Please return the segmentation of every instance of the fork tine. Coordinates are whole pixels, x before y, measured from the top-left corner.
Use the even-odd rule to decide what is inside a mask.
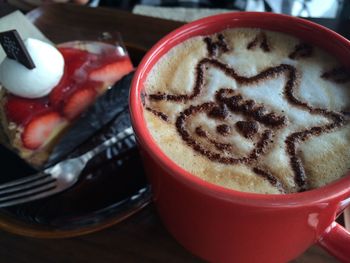
[[[48,174],[42,173],[38,173],[40,174],[37,174],[30,176],[6,183],[0,185],[0,190],[6,188],[22,184],[27,183],[45,178],[46,177],[50,175]]]
[[[123,133],[128,134],[133,134],[134,133],[132,127],[129,127],[123,131],[125,132]]]
[[[133,139],[131,138],[133,137],[127,137],[123,142],[128,146],[126,147],[131,147],[135,145],[135,143]]]
[[[30,196],[26,196],[16,199],[12,199],[7,201],[1,202],[0,203],[0,208],[11,206],[28,202],[43,198],[47,196],[55,193],[60,191],[54,191],[59,188],[51,188],[52,190],[49,189],[47,190],[42,191]]]
[[[112,145],[113,143],[117,142],[117,148],[121,147],[125,144],[130,147],[132,143],[135,139],[133,131],[131,127],[130,127],[118,133],[115,137],[113,137],[107,140],[102,144],[78,157],[67,160],[47,169],[43,172],[39,172],[38,174],[27,177],[3,184],[0,184],[0,207],[5,207],[35,200],[57,193],[73,185],[77,181],[76,178],[81,171],[89,160],[101,151]],[[69,161],[78,164],[72,171],[68,173],[69,176],[65,179],[58,176],[60,174],[64,171],[63,167],[69,170]],[[66,184],[64,180],[67,180]],[[117,152],[119,152],[118,148]]]
[[[132,129],[131,128],[127,128],[127,129],[123,131],[118,135],[116,137],[120,140],[118,141],[123,141],[123,140],[132,136],[134,136],[134,133]]]
[[[28,183],[22,184],[24,183],[20,184],[12,185],[6,188],[4,188],[1,190],[0,191],[0,197],[5,194],[8,194],[14,192],[31,188],[35,186],[39,186],[54,181],[55,179],[50,176],[45,176],[47,177],[42,177],[44,178],[39,180],[29,181]]]
[[[53,182],[42,185],[43,186],[35,187],[35,188],[24,191],[19,192],[3,197],[0,198],[0,202],[3,202],[18,198],[25,197],[39,192],[48,191],[56,187],[56,183],[54,180]]]

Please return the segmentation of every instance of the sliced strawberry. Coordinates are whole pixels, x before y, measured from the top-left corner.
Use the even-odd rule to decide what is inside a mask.
[[[78,87],[76,83],[73,79],[69,78],[67,74],[65,73],[58,85],[52,90],[49,96],[49,97],[51,104],[55,107],[59,107],[68,96],[73,93]]]
[[[54,107],[60,107],[60,105],[84,83],[87,79],[87,69],[83,66],[97,59],[97,55],[88,52],[83,50],[72,48],[66,48],[60,47],[59,50],[63,55],[65,59],[65,70],[64,75],[57,86],[54,88],[50,94],[50,101]]]
[[[94,102],[96,95],[96,91],[90,88],[84,88],[76,91],[67,101],[64,106],[64,107],[63,111],[65,116],[69,119],[73,119],[79,116],[88,106]]]
[[[28,99],[20,97],[13,95],[9,95],[6,100],[5,109],[6,114],[9,120],[14,122],[17,124],[24,124],[34,116],[42,113],[50,109],[49,104],[47,98],[37,99]]]
[[[23,145],[28,149],[34,150],[37,149],[43,145],[54,131],[56,127],[62,124],[63,118],[56,112],[52,112],[45,113],[35,117],[26,125],[21,136]]]
[[[65,62],[66,73],[70,76],[74,74],[76,70],[82,67],[97,59],[97,55],[95,54],[90,53],[84,50],[74,48],[60,47],[59,50],[62,54],[64,58]]]
[[[59,52],[60,51],[64,58],[68,58],[67,59],[76,57],[77,56],[82,56],[86,55],[87,51],[80,49],[69,47],[58,47]]]
[[[91,71],[89,76],[91,80],[105,82],[103,83],[112,84],[114,83],[133,70],[133,66],[129,58],[127,58],[122,60],[102,66],[102,67],[95,69]]]

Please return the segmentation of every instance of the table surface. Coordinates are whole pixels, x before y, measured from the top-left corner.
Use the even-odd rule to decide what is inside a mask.
[[[130,218],[107,229],[94,233],[74,238],[49,240],[18,236],[0,230],[0,262],[114,262],[190,262],[203,262],[188,252],[172,238],[160,221],[153,203]],[[95,23],[103,24],[106,28],[120,31],[130,51],[134,62],[139,61],[143,54],[148,49],[158,40],[167,33],[181,25],[181,23],[165,20],[135,15],[122,11],[109,9],[80,7],[67,5],[55,5],[57,6],[38,9],[28,15],[36,24],[49,23],[45,26],[55,27],[55,34],[46,34],[50,39],[57,43],[65,40],[61,34],[56,33],[65,30],[64,26],[49,22],[51,17],[44,17],[48,15],[54,17],[63,15],[67,23],[85,23],[89,28],[93,28]],[[318,247],[314,245],[292,262],[305,263],[309,262],[330,263],[338,261]],[[349,38],[350,32],[349,21],[317,20]],[[9,6],[0,3],[0,16],[12,10]]]

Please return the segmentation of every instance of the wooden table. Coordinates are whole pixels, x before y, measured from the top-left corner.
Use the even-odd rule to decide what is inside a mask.
[[[99,232],[75,238],[50,240],[36,239],[14,235],[0,230],[0,262],[22,263],[27,262],[140,262],[203,262],[189,253],[174,240],[163,226],[152,204],[135,215],[121,223]],[[121,11],[109,9],[93,9],[75,6],[56,5],[38,9],[27,15],[37,26],[46,22],[45,26],[53,28],[55,33],[45,32],[49,38],[55,42],[63,42],[67,36],[59,33],[65,31],[65,26],[57,23],[57,19],[64,19],[66,24],[85,24],[90,29],[94,29],[97,24],[102,25],[108,30],[116,30],[120,31],[130,51],[134,62],[138,62],[144,53],[148,49],[165,34],[178,27],[181,23],[135,15]],[[292,262],[308,262],[329,263],[338,261],[317,246],[313,246],[297,259]],[[349,23],[347,20],[341,29],[345,35],[349,36]],[[335,30],[340,23],[333,23]],[[2,8],[0,3],[0,11]]]

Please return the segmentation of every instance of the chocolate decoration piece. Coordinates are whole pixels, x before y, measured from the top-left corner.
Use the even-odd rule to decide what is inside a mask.
[[[306,43],[300,43],[296,45],[294,50],[293,52],[289,54],[289,58],[292,59],[296,59],[300,58],[309,57],[311,56],[313,51],[313,47],[310,45]]]
[[[260,41],[260,48],[265,52],[269,52],[271,49],[268,43],[266,34],[263,32],[262,32],[256,36],[252,41],[247,44],[247,49],[250,50],[256,48]]]
[[[259,126],[258,122],[254,121],[238,121],[236,124],[236,126],[239,132],[246,138],[251,138],[258,132]]]
[[[228,46],[227,45],[223,34],[218,34],[217,36],[217,40],[215,41],[213,41],[213,39],[209,37],[205,37],[203,40],[206,44],[207,46],[207,50],[210,57],[215,56],[217,56],[219,52],[228,52],[229,50]]]
[[[337,83],[345,83],[350,81],[350,73],[343,67],[337,67],[325,72],[321,75],[322,78],[327,80],[331,80]]]
[[[34,69],[35,65],[26,48],[21,38],[16,30],[12,30],[8,31],[2,32],[0,34],[0,43],[4,50],[8,58],[12,59],[17,61],[29,69]]]

